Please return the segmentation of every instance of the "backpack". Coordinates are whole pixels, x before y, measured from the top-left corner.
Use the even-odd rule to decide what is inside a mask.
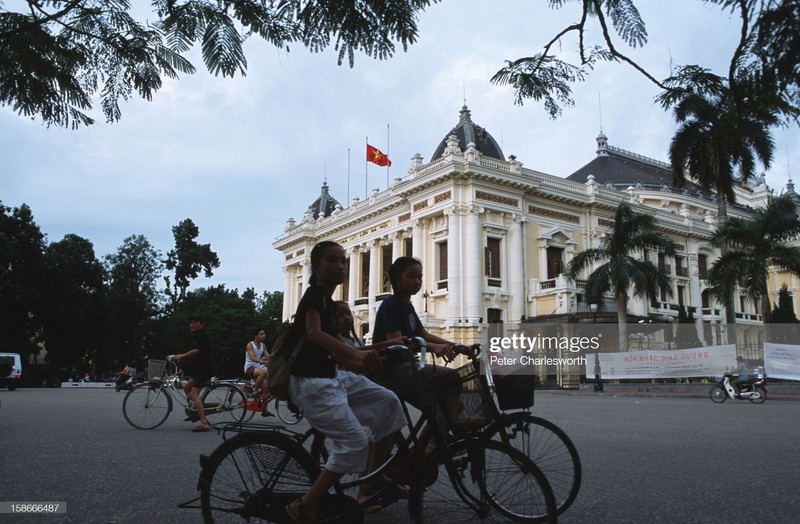
[[[305,333],[302,333],[295,344],[292,344],[291,330],[293,324],[286,322],[280,327],[274,341],[270,354],[267,375],[267,383],[270,395],[279,400],[289,400],[288,390],[291,367],[294,361],[307,338]]]

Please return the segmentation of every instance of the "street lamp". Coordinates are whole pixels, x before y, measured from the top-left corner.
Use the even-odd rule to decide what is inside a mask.
[[[422,298],[424,299],[424,312],[427,313],[428,313],[428,299],[430,296],[430,295],[427,290],[422,294]]]
[[[593,315],[593,322],[596,322],[596,314],[598,310],[598,304],[596,303],[591,303],[590,305],[589,303],[589,308]]]

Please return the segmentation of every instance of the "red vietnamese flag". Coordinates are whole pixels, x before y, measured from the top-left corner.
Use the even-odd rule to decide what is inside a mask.
[[[386,155],[376,148],[368,144],[367,143],[366,160],[382,167],[392,166],[390,159]]]

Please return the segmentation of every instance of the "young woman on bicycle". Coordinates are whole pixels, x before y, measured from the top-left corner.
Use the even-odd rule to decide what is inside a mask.
[[[343,248],[334,242],[325,241],[315,245],[310,254],[312,274],[308,287],[298,306],[291,334],[297,341],[304,332],[307,338],[290,370],[289,395],[292,401],[302,409],[311,426],[322,432],[331,443],[331,454],[323,469],[307,493],[287,506],[286,513],[298,524],[315,523],[318,503],[341,475],[347,472],[363,472],[367,465],[368,438],[364,425],[369,429],[375,442],[383,441],[407,423],[396,395],[359,374],[337,368],[336,364],[358,371],[381,369],[381,361],[376,352],[359,350],[344,343],[338,336],[336,325],[336,306],[332,298],[333,291],[345,278],[347,261]]]
[[[435,355],[444,358],[447,363],[454,358],[453,343],[430,333],[424,328],[411,302],[411,297],[420,291],[422,282],[422,265],[419,260],[411,257],[403,256],[394,261],[389,270],[389,276],[394,294],[383,299],[377,313],[373,333],[373,343],[379,343],[385,340],[400,337],[421,337],[427,342],[427,346]],[[448,415],[453,419],[458,416],[460,403],[458,398],[462,388],[458,372],[453,369],[441,366],[425,366],[423,371],[427,383],[436,388],[439,398],[444,400]],[[379,383],[403,397],[413,405],[418,406],[424,401],[415,394],[417,390],[409,363],[394,366],[394,372],[389,376],[381,376],[376,379]],[[437,421],[440,428],[446,432],[447,424],[440,415]]]
[[[266,333],[263,329],[259,328],[255,331],[253,341],[249,342],[246,347],[244,370],[245,377],[250,378],[255,378],[254,390],[262,389],[264,407],[261,416],[272,416],[268,409],[269,392],[266,377],[269,354],[266,349],[264,341],[266,337]]]

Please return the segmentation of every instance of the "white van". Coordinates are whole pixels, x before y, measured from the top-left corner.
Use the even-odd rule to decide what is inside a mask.
[[[13,353],[0,353],[0,387],[7,387],[9,391],[13,391],[21,382],[22,372],[21,359],[19,354]]]

